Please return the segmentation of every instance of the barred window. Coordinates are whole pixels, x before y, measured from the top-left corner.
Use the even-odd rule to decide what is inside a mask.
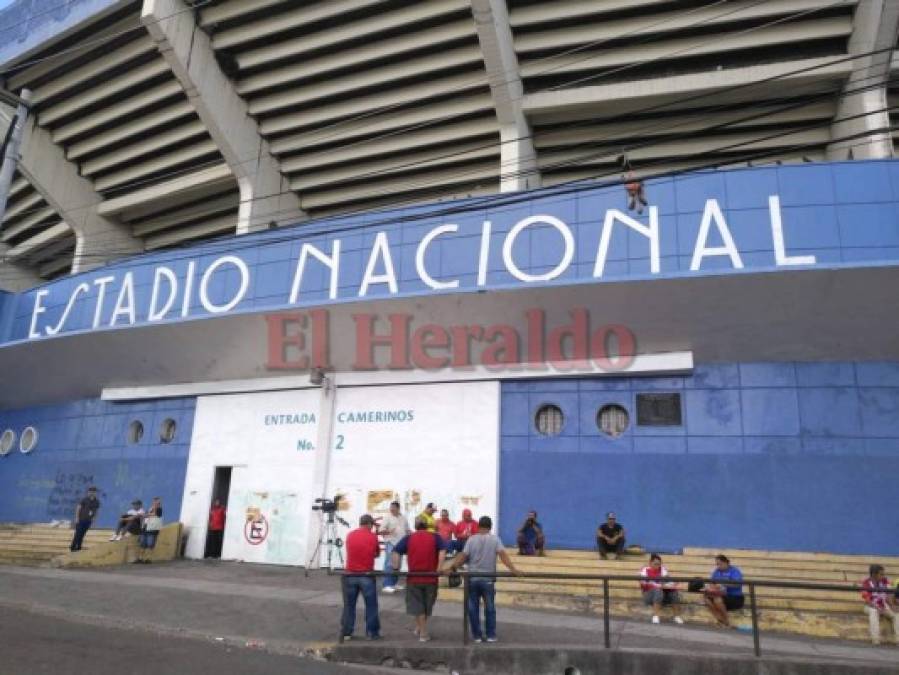
[[[174,419],[168,418],[162,422],[160,429],[160,439],[162,443],[169,443],[174,440],[176,431],[176,423]]]
[[[35,427],[29,426],[22,431],[20,438],[19,449],[24,454],[30,453],[36,446],[38,439],[38,433]]]
[[[12,429],[6,429],[0,437],[0,456],[5,456],[11,451],[15,443],[16,435]]]
[[[599,429],[602,433],[610,437],[615,438],[619,437],[628,428],[629,418],[627,411],[621,405],[615,404],[609,404],[600,408],[597,414],[596,422]]]
[[[144,427],[141,421],[137,420],[133,420],[129,425],[128,432],[128,442],[133,445],[139,443],[143,436],[144,432]]]
[[[537,412],[535,418],[535,425],[539,434],[546,436],[553,436],[557,435],[561,432],[564,421],[564,417],[562,411],[557,405],[547,404],[540,407]]]

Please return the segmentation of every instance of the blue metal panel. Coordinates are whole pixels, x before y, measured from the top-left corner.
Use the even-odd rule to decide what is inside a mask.
[[[96,524],[110,528],[134,498],[141,498],[146,504],[154,496],[162,496],[166,520],[175,520],[179,517],[194,413],[194,398],[142,402],[137,404],[113,404],[98,400],[77,401],[50,406],[0,412],[0,430],[13,429],[18,436],[27,425],[34,425],[38,432],[38,443],[30,454],[24,455],[15,448],[8,456],[0,458],[0,493],[8,497],[0,501],[0,522],[46,522],[53,519],[72,519],[75,504],[89,484],[98,486],[102,505]],[[162,443],[159,434],[160,425],[165,418],[175,419],[176,434],[171,443]],[[128,442],[128,426],[134,419],[144,423],[145,432],[140,444],[133,445]]]
[[[476,199],[303,223],[297,227],[196,244],[189,253],[160,252],[124,259],[88,273],[67,277],[0,301],[0,341],[28,340],[32,314],[40,297],[44,311],[38,314],[37,333],[45,337],[47,328],[56,328],[74,290],[84,283],[89,290],[78,295],[62,328],[63,334],[108,328],[113,308],[127,272],[135,286],[136,324],[146,324],[155,271],[160,266],[171,268],[179,280],[179,293],[166,321],[176,322],[210,316],[199,300],[199,285],[209,266],[226,255],[236,256],[247,266],[248,292],[230,312],[259,312],[286,309],[303,242],[330,254],[334,240],[341,240],[337,302],[355,301],[378,232],[386,233],[397,278],[397,292],[392,295],[387,284],[379,283],[368,288],[368,298],[457,292],[429,289],[415,271],[414,259],[422,238],[435,226],[453,223],[459,231],[437,237],[424,255],[429,271],[438,278],[460,278],[459,291],[476,289],[483,221],[491,221],[486,289],[510,286],[520,287],[652,277],[646,238],[620,221],[613,226],[602,278],[593,277],[602,230],[609,209],[627,211],[621,187],[589,187],[571,194],[552,188],[510,198],[497,197],[484,209]],[[728,255],[705,256],[698,272],[688,270],[707,202],[715,198],[729,227],[746,270],[767,271],[776,269],[768,197],[779,195],[787,255],[815,255],[817,268],[877,262],[888,266],[899,262],[899,196],[892,186],[897,179],[894,161],[870,161],[698,173],[647,182],[649,201],[659,210],[660,279],[698,274],[729,274],[735,269]],[[550,216],[564,223],[576,244],[571,264],[552,281],[523,281],[509,272],[502,257],[507,234],[522,219],[537,215]],[[522,231],[510,248],[514,263],[526,275],[540,275],[556,267],[563,255],[562,237],[554,227],[537,223]],[[298,305],[328,304],[329,273],[321,262],[308,259]],[[215,305],[228,304],[241,282],[235,266],[225,263],[207,281],[209,300]],[[93,322],[98,293],[97,278],[113,275],[96,329]],[[189,265],[193,265],[193,291],[186,319],[180,313]],[[718,246],[724,243],[717,226],[710,228],[707,245]],[[629,217],[648,224],[650,215],[627,212]],[[381,259],[375,267],[376,274],[385,270]]]
[[[511,543],[525,510],[538,509],[551,547],[594,548],[594,530],[606,510],[617,510],[632,543],[665,550],[693,546],[825,551],[862,554],[899,554],[895,533],[899,525],[899,514],[893,506],[895,476],[899,473],[899,387],[893,386],[899,373],[899,363],[815,363],[700,364],[692,376],[683,377],[685,424],[678,435],[662,435],[661,428],[632,426],[620,439],[607,439],[595,428],[598,407],[613,400],[632,410],[632,395],[649,390],[653,379],[578,380],[578,391],[555,391],[550,382],[532,382],[529,395],[580,415],[564,437],[538,438],[531,422],[527,449],[518,423],[515,436],[503,433],[501,447],[500,500],[501,536]],[[503,384],[503,397],[522,397],[523,382]]]

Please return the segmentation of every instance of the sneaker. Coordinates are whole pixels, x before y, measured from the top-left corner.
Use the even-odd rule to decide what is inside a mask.
[[[353,635],[344,635],[343,638],[344,641],[348,641],[352,640]]]
[[[481,643],[483,642],[483,638],[481,637],[474,637],[473,640],[474,643]]]
[[[653,618],[652,619],[651,622],[654,624],[658,624],[660,623],[660,619],[659,616],[655,615],[651,617]]]
[[[382,592],[390,594],[395,593],[397,589],[395,587],[391,586],[384,586],[382,590]]]
[[[418,641],[422,643],[429,642],[432,638],[428,635],[420,635],[418,639],[420,640]]]
[[[374,635],[369,635],[365,638],[370,641],[377,641],[382,639],[382,637],[379,633]]]
[[[675,617],[674,618],[674,622],[679,625],[683,625],[684,623],[683,617],[677,616]]]
[[[498,642],[498,638],[494,636],[495,637],[490,637],[486,638],[486,642],[490,643],[494,643]]]

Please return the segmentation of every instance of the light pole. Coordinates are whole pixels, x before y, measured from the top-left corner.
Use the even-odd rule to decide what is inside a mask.
[[[23,132],[30,106],[31,92],[27,89],[23,89],[17,100],[17,111],[10,121],[10,126],[6,135],[3,160],[0,166],[0,229],[2,229],[2,220],[5,214],[10,189],[13,177],[20,155],[20,149]]]

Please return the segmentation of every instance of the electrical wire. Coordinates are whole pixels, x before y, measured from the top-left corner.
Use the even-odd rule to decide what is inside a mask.
[[[151,177],[128,182],[115,186],[108,191],[108,194],[115,195],[129,191],[133,188],[146,184],[157,183],[168,177],[174,177],[187,174],[197,170],[217,165],[221,163],[218,158],[204,163],[196,164],[186,168],[152,176]],[[436,160],[451,158],[457,154],[465,154],[480,149],[490,148],[498,143],[491,141],[490,143],[458,153],[451,153],[427,160],[432,162]],[[716,15],[714,18],[719,18],[722,16],[754,7],[770,0],[759,0],[748,5],[742,5],[723,14]],[[772,23],[777,23],[796,16],[806,14],[811,11],[818,11],[824,8],[815,8],[812,10],[804,10],[778,19]],[[258,156],[254,156],[250,158],[236,162],[232,162],[229,164],[233,169],[240,164],[254,162],[258,161]],[[505,143],[514,142],[519,142],[530,138],[530,135],[498,142],[500,146]],[[391,132],[391,134],[386,134],[369,139],[365,142],[370,142],[388,137],[399,132]],[[598,44],[605,41],[621,39],[621,35],[596,41],[594,44]],[[414,168],[419,162],[411,162],[406,165],[401,165],[397,168]],[[752,27],[746,31],[749,32],[756,30],[760,30],[769,24],[763,24]],[[696,9],[705,9],[720,3],[716,2],[709,6],[704,6]],[[646,25],[641,28],[635,30],[637,32],[648,29]],[[838,2],[830,5],[824,7],[827,8],[843,3]],[[663,21],[656,24],[650,24],[650,26],[663,25]],[[408,132],[411,128],[405,128],[400,131]],[[640,63],[622,68],[632,67]],[[707,95],[715,95],[715,91]],[[394,173],[397,167],[393,167]],[[620,72],[621,68],[615,71]]]
[[[272,195],[266,195],[259,198],[261,199],[267,199],[272,197]],[[720,90],[713,93],[713,95],[719,95],[723,92]],[[644,112],[642,111],[635,111],[628,114],[631,115],[635,114],[638,112]],[[747,84],[751,85],[760,83],[761,81],[750,83]],[[160,177],[156,176],[153,180],[158,181]],[[828,64],[822,64],[818,67],[823,67]],[[196,170],[196,167],[193,167],[189,170]],[[859,58],[859,56],[849,57],[850,58]],[[215,162],[216,164],[221,163],[219,162]],[[670,105],[671,103],[665,104]],[[845,60],[844,58],[840,60]],[[413,164],[409,166],[414,166]],[[514,139],[517,140],[519,139]]]
[[[589,125],[606,124],[630,120],[636,115],[659,112],[673,106],[679,106],[728,93],[765,84],[788,77],[804,74],[838,64],[892,51],[892,47],[873,50],[855,55],[843,56],[821,63],[796,69],[757,80],[746,82],[671,100],[640,109],[570,124],[565,127],[571,129]],[[124,183],[115,187],[109,191],[109,195],[117,195],[145,185],[156,184],[164,180],[190,174],[196,171],[226,163],[222,157],[179,169]],[[481,149],[488,149],[504,143],[493,141],[462,151],[452,151],[428,159],[427,162],[450,159]],[[391,167],[392,172],[396,173],[398,169],[413,169],[420,165],[422,161],[412,161]],[[663,120],[656,125],[636,132],[650,132],[660,128],[672,128],[670,121]],[[236,162],[227,163],[233,169],[244,164],[258,162],[258,154],[250,158]],[[70,207],[66,210],[69,214],[95,206],[96,202]],[[734,104],[722,104],[703,111],[707,114],[719,110],[732,108]],[[264,199],[296,192],[290,189],[263,196],[258,199]],[[528,135],[505,142],[516,141],[532,137]],[[611,139],[602,137],[593,141],[595,142]],[[354,176],[351,181],[360,181],[360,176]],[[379,172],[373,172],[365,175],[379,175]],[[808,83],[813,87],[817,83]]]
[[[185,255],[177,256],[165,255],[170,252],[194,247],[197,243],[191,243],[159,253],[161,257],[159,264],[218,254],[232,253],[249,248],[296,240],[296,234],[285,234],[285,236],[260,238],[256,237],[237,237],[233,234],[201,242],[202,251],[193,251]],[[481,211],[485,208],[484,199],[470,199],[447,209],[403,216],[388,215],[385,219],[326,229],[328,220],[344,220],[344,216],[323,220],[318,225],[323,232],[303,231],[303,235],[311,236],[325,232],[330,235],[366,229],[383,224],[395,225],[400,223],[453,215],[474,211]],[[591,189],[607,188],[622,185],[626,180],[616,180],[600,184],[596,183],[585,184],[588,178],[579,179],[539,191],[554,198]],[[789,152],[804,150],[809,144],[796,144],[788,148],[763,149],[727,159],[725,163],[748,162]],[[491,195],[489,207],[507,206],[536,198],[539,194],[528,192],[509,195]],[[722,161],[718,160],[706,164],[657,174],[652,179],[672,179],[685,173],[701,172],[718,166]],[[833,139],[831,143],[840,143],[870,136],[871,132],[867,130]],[[132,264],[134,258],[125,258],[106,265],[104,270],[112,270]],[[588,179],[597,179],[617,174],[617,170],[608,174],[598,174]],[[702,158],[705,151],[685,158]],[[892,125],[879,132],[891,131],[899,127]],[[867,145],[865,141],[848,147]],[[792,135],[793,130],[778,135]],[[893,106],[882,110],[895,109],[899,106]],[[856,118],[863,115],[855,115],[850,118]]]

